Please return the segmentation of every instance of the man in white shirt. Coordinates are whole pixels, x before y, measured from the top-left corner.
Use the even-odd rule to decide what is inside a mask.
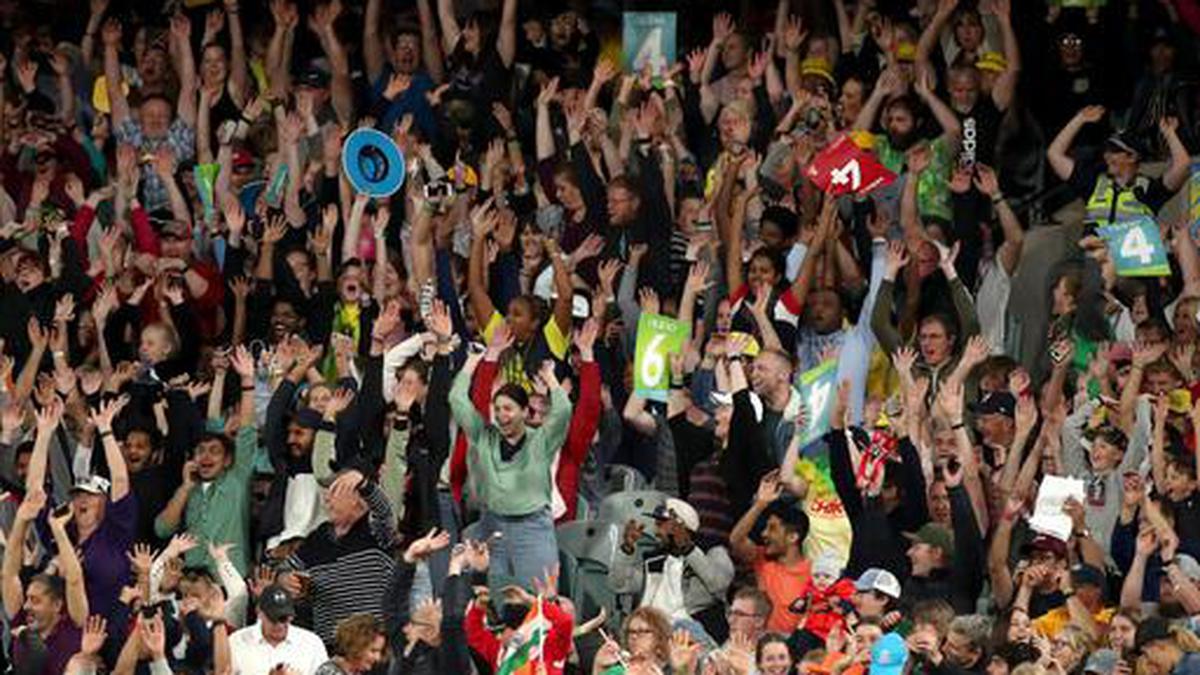
[[[282,666],[299,675],[311,675],[329,659],[324,645],[316,633],[291,625],[295,612],[294,602],[290,593],[280,585],[271,585],[264,590],[258,602],[257,622],[233,633],[229,638],[233,675],[278,675],[284,671],[276,667]]]

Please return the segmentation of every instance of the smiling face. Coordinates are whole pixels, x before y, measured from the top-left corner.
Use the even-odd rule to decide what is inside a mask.
[[[206,85],[215,87],[225,83],[228,72],[228,63],[224,48],[216,44],[211,44],[204,48],[201,60],[200,69],[203,80]]]
[[[71,495],[74,512],[73,520],[80,531],[89,532],[99,525],[103,519],[106,511],[107,496],[94,494],[80,490],[76,490]]]
[[[513,399],[504,395],[496,395],[493,400],[493,418],[502,435],[511,438],[517,437],[524,431],[527,413],[526,409]]]
[[[626,631],[626,644],[630,653],[635,657],[650,658],[656,658],[657,641],[654,629],[649,622],[638,615],[630,619]]]
[[[137,473],[146,468],[149,464],[153,450],[152,440],[150,434],[143,430],[133,430],[128,433],[120,445],[123,456],[130,472]]]
[[[143,328],[139,343],[139,356],[144,362],[152,365],[160,363],[169,358],[173,351],[174,345],[169,330],[163,324],[152,324]]]
[[[395,71],[402,74],[413,75],[420,66],[420,37],[414,33],[406,32],[398,35],[395,40],[392,52],[392,64]]]
[[[197,476],[202,481],[208,482],[217,479],[232,463],[232,458],[226,450],[225,444],[215,438],[210,438],[201,441],[196,447],[195,455]]]
[[[554,176],[554,183],[559,202],[565,210],[573,214],[579,212],[585,208],[585,204],[580,191],[576,184],[566,175],[561,173]]]
[[[172,113],[170,104],[166,99],[159,97],[151,97],[140,106],[140,120],[146,139],[162,139],[166,137],[171,123]]]
[[[771,642],[763,645],[758,663],[758,671],[764,675],[787,675],[791,672],[792,660],[789,649],[784,642]]]
[[[32,627],[39,629],[47,629],[54,625],[59,618],[63,607],[63,599],[55,594],[47,583],[39,579],[31,582],[27,587],[23,609],[31,621]]]
[[[782,519],[777,515],[770,515],[762,532],[762,536],[764,548],[764,556],[768,559],[777,559],[783,556],[793,547],[798,545],[796,533],[785,525]]]
[[[344,267],[338,279],[338,292],[339,300],[344,304],[356,304],[362,299],[364,292],[363,269],[361,265],[351,264]]]

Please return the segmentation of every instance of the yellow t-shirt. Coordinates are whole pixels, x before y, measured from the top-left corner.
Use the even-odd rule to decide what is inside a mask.
[[[1046,637],[1052,639],[1067,625],[1071,622],[1069,611],[1065,605],[1049,611],[1032,621],[1033,630]],[[1093,619],[1101,626],[1107,626],[1116,612],[1116,608],[1104,608],[1093,615]]]
[[[534,338],[522,348],[514,348],[501,364],[501,371],[506,382],[517,384],[528,390],[533,387],[526,371],[526,358],[541,360],[552,357],[560,361],[566,358],[570,342],[569,337],[565,335],[554,319],[550,318],[545,323],[540,335]],[[504,322],[504,317],[498,312],[494,310],[483,331],[483,337],[486,342],[490,342],[496,329]]]

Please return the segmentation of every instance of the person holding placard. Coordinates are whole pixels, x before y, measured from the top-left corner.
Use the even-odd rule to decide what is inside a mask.
[[[1169,165],[1161,177],[1152,178],[1140,172],[1143,151],[1139,142],[1129,134],[1119,131],[1110,135],[1104,146],[1103,161],[1088,164],[1080,163],[1066,154],[1075,137],[1085,125],[1099,122],[1107,112],[1103,106],[1093,105],[1081,109],[1062,129],[1047,150],[1047,159],[1058,178],[1068,182],[1075,193],[1086,200],[1087,215],[1084,222],[1099,225],[1110,225],[1156,214],[1187,181],[1190,157],[1178,134],[1179,120],[1174,117],[1161,117],[1159,129],[1170,151]]]

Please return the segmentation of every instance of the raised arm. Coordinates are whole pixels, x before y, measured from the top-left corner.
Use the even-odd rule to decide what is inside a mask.
[[[177,104],[177,114],[180,120],[189,126],[195,127],[197,111],[197,88],[198,84],[191,42],[191,23],[183,14],[172,17],[170,30],[172,50],[176,63],[177,74],[180,85]]]
[[[1013,27],[1011,16],[1011,0],[997,0],[993,4],[996,20],[999,27],[1006,63],[1005,69],[995,80],[992,90],[992,99],[998,110],[1003,111],[1007,110],[1011,103],[1019,77],[1021,66],[1021,59],[1019,43]]]
[[[870,131],[874,125],[881,108],[887,97],[898,95],[904,91],[904,82],[898,72],[889,68],[881,73],[875,87],[861,109],[852,127],[855,131]]]
[[[492,315],[497,312],[489,294],[487,284],[487,268],[486,255],[487,235],[495,228],[497,217],[489,200],[472,211],[471,218],[473,234],[468,267],[468,295],[476,321],[481,326],[486,326]]]
[[[246,103],[252,94],[252,90],[246,51],[245,39],[240,17],[238,0],[224,0],[225,12],[228,24],[230,37],[230,60],[228,82],[231,97],[236,104],[240,106]]]
[[[1047,149],[1047,158],[1053,171],[1061,180],[1066,180],[1072,175],[1075,165],[1074,159],[1069,156],[1068,152],[1076,136],[1085,124],[1099,121],[1106,111],[1103,106],[1094,105],[1083,108],[1063,127]]]
[[[110,499],[114,502],[121,500],[129,493],[130,481],[127,467],[119,445],[113,435],[113,421],[129,401],[128,395],[102,402],[91,414],[91,421],[95,426],[97,435],[103,446],[111,480]]]
[[[382,76],[387,61],[386,52],[380,30],[382,23],[382,8],[383,0],[367,0],[364,12],[363,39],[362,49],[368,82],[372,85]],[[429,0],[422,0],[427,8]]]
[[[318,6],[309,20],[309,28],[316,34],[329,62],[331,74],[331,101],[341,124],[350,124],[354,119],[354,98],[351,80],[350,65],[346,51],[337,35],[334,25],[342,10],[341,0],[332,0],[329,2]]]
[[[934,80],[932,73],[928,71],[922,71],[914,84],[914,91],[917,95],[927,106],[943,130],[943,136],[947,141],[956,143],[961,133],[961,124],[953,110],[942,101],[933,90]]]
[[[58,427],[65,407],[60,399],[56,397],[36,413],[37,423],[37,430],[32,453],[30,457],[26,475],[25,488],[27,492],[44,489],[49,450],[52,438]]]
[[[1190,159],[1189,153],[1178,134],[1179,121],[1177,117],[1167,116],[1159,119],[1159,128],[1170,151],[1170,162],[1162,177],[1163,184],[1172,192],[1178,191],[1189,177]]]
[[[84,626],[89,612],[88,598],[86,592],[82,567],[77,551],[66,529],[67,522],[73,517],[73,505],[68,504],[68,510],[61,516],[56,512],[48,518],[49,526],[58,549],[58,568],[65,581],[66,601],[67,613],[74,624],[78,627]]]
[[[119,49],[122,38],[122,26],[120,22],[110,18],[104,24],[102,31],[102,39],[104,47],[103,68],[111,113],[111,125],[114,130],[130,119],[130,108],[122,86],[122,78],[119,60]]]
[[[930,58],[934,49],[938,46],[942,32],[958,4],[958,0],[939,0],[936,10],[929,23],[919,37],[916,49],[916,65],[919,71],[931,72],[932,68]]]
[[[454,0],[437,0],[438,4],[438,13],[442,31],[443,49],[447,55],[453,52],[459,40],[461,33],[461,29],[455,14]]]
[[[517,34],[517,0],[504,0],[496,46],[502,62],[506,68],[511,68],[516,54]]]
[[[434,21],[434,14],[430,4],[430,0],[417,0],[418,18],[421,32],[422,50],[422,57],[426,70],[435,84],[441,84],[445,78],[444,64],[442,51],[438,41],[436,25]]]
[[[10,619],[18,614],[24,605],[25,595],[20,573],[22,568],[25,541],[28,534],[30,524],[38,515],[46,504],[46,493],[40,489],[28,491],[16,512],[10,532],[8,532],[3,561],[3,579],[0,583],[5,612]]]

